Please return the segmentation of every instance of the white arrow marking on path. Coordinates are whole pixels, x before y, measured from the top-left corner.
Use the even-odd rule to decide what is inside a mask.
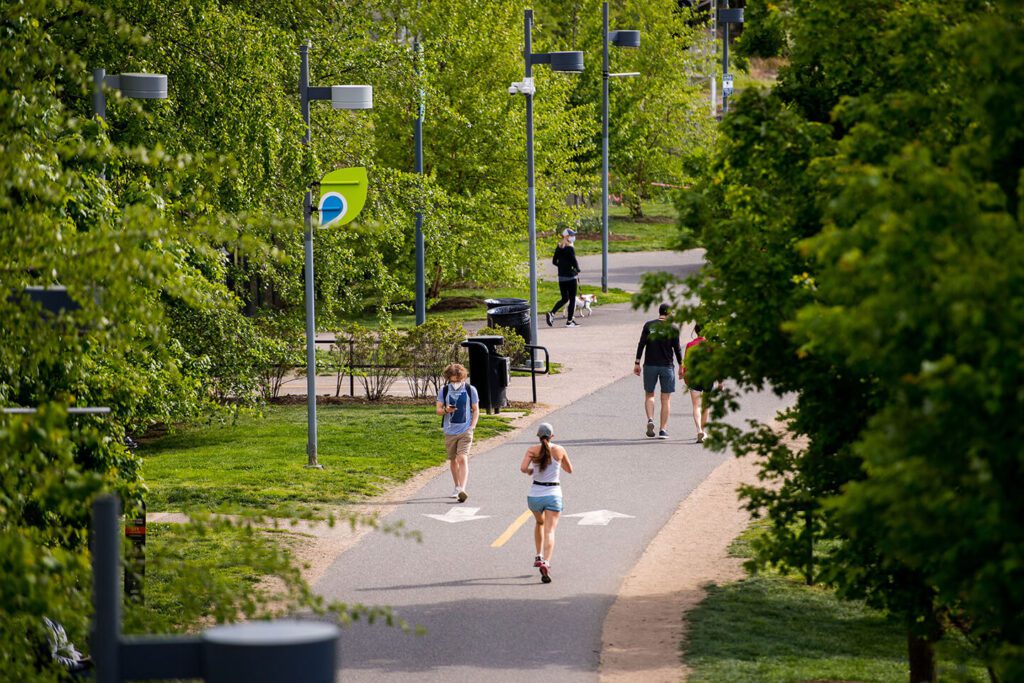
[[[634,518],[633,516],[608,510],[598,510],[564,516],[571,517],[580,517],[579,525],[600,525],[607,526],[613,518]]]
[[[443,515],[431,514],[425,514],[423,515],[441,521],[449,523],[457,523],[488,518],[490,516],[480,516],[476,515],[480,508],[464,507],[453,508]]]

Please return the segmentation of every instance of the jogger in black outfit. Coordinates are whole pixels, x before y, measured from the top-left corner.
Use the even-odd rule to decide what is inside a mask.
[[[575,327],[579,325],[574,319],[577,290],[578,277],[580,270],[573,246],[575,239],[576,231],[566,228],[562,233],[562,239],[555,250],[552,262],[558,268],[558,279],[561,298],[546,315],[547,326],[553,326],[554,316],[562,306],[568,304],[566,327]]]

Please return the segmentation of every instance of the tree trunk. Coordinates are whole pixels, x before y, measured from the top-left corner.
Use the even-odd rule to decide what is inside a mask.
[[[440,263],[435,265],[433,278],[426,296],[429,298],[438,298],[441,290],[443,270]]]
[[[910,667],[910,683],[937,683],[936,674],[934,644],[932,640],[918,636],[912,632],[908,632],[908,656]]]

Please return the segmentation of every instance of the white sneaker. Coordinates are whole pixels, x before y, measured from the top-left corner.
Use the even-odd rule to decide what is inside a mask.
[[[455,487],[449,497],[450,498],[456,499],[459,497],[460,489],[457,487]]]

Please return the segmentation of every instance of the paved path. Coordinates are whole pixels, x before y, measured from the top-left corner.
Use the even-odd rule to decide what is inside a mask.
[[[558,530],[551,585],[542,585],[533,566],[532,517],[509,535],[524,512],[528,478],[517,471],[525,447],[536,442],[531,428],[472,459],[468,501],[462,506],[447,498],[452,483],[447,472],[437,476],[383,518],[386,523],[401,521],[424,535],[421,544],[372,532],[334,561],[315,586],[325,598],[372,605],[390,605],[407,621],[427,627],[427,636],[410,636],[384,626],[359,624],[343,631],[340,656],[342,681],[597,681],[603,622],[625,576],[682,500],[729,454],[713,454],[695,443],[687,396],[678,393],[668,441],[650,440],[642,435],[644,421],[640,380],[629,373],[641,323],[652,315],[622,306],[602,307],[578,329],[541,328],[540,340],[565,367],[563,374],[542,378],[539,413],[555,426],[556,440],[568,449],[578,472],[563,476],[566,508]],[[634,291],[640,271],[666,268],[684,276],[700,265],[699,252],[614,255],[610,283]],[[749,395],[733,419],[770,418],[779,405],[773,396]],[[605,510],[624,515],[600,524],[585,524],[588,518],[567,516]],[[600,278],[600,256],[581,259],[585,282]],[[521,379],[513,389],[514,398],[525,385]],[[438,518],[466,517],[452,524]]]
[[[541,378],[538,382],[538,399],[540,403],[555,406],[565,405],[628,374],[632,369],[632,360],[643,322],[655,316],[653,312],[634,311],[629,304],[599,305],[590,317],[580,319],[580,328],[565,329],[563,319],[550,329],[544,322],[543,310],[539,316],[538,342],[549,349],[552,361],[562,364],[561,374]],[[703,250],[692,250],[681,253],[668,251],[610,254],[609,286],[636,292],[642,273],[649,271],[667,271],[683,278],[697,271],[702,263]],[[601,255],[590,255],[579,258],[582,271],[581,278],[584,284],[600,286]],[[531,401],[532,395],[529,377],[513,377],[508,392],[508,398],[518,401]],[[336,387],[335,376],[319,376],[317,380],[317,395],[334,395]],[[306,394],[306,378],[299,378],[286,383],[282,390],[283,394]],[[549,259],[542,260],[541,278],[555,279],[556,272]],[[406,383],[400,379],[393,385],[390,394],[409,395]],[[347,394],[349,381],[345,378],[342,393]],[[362,389],[357,380],[355,387],[358,396]]]
[[[555,426],[556,440],[568,449],[577,472],[563,476],[567,515],[605,510],[625,515],[603,524],[585,525],[586,518],[564,516],[558,529],[551,585],[542,585],[533,564],[532,520],[520,527],[503,546],[493,547],[498,538],[524,513],[528,478],[517,471],[524,448],[535,442],[530,431],[472,460],[468,502],[460,506],[444,496],[452,490],[449,477],[440,475],[388,517],[424,534],[422,544],[373,533],[335,562],[316,587],[325,597],[354,603],[391,605],[407,621],[427,627],[427,636],[409,636],[383,626],[356,625],[342,633],[340,678],[349,681],[597,681],[602,623],[623,578],[677,506],[727,455],[711,453],[689,439],[651,440],[642,436],[643,418],[638,378],[628,377],[545,417]],[[750,396],[742,417],[768,417],[778,406],[772,397]],[[454,524],[426,516],[468,514],[475,518]],[[684,421],[682,414],[675,419],[677,431]]]

